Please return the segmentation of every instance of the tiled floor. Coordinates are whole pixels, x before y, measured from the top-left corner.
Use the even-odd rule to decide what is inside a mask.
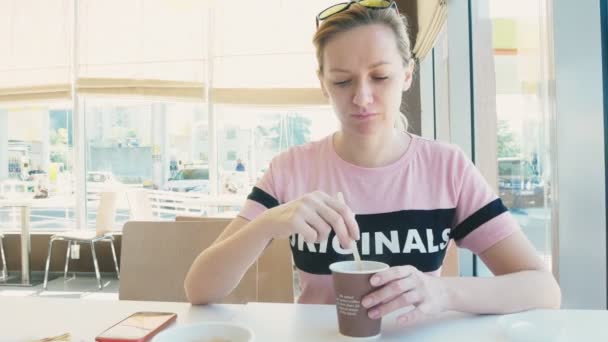
[[[42,284],[31,287],[7,286],[0,286],[0,296],[36,296],[43,297],[72,298],[77,299],[82,298],[100,300],[118,300],[118,296],[119,282],[115,274],[102,274],[102,281],[104,286],[102,290],[98,289],[97,281],[94,274],[79,273],[75,276],[69,273],[67,280],[62,276],[49,281],[46,291],[44,290]]]

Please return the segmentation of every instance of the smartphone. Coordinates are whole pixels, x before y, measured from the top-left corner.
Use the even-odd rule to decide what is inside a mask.
[[[164,312],[136,312],[113,326],[109,328],[96,337],[95,341],[100,342],[142,342],[149,341],[155,335],[177,319],[177,314]]]

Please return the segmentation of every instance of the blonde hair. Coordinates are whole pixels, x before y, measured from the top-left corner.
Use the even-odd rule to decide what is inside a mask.
[[[408,34],[407,21],[406,17],[397,13],[393,8],[383,9],[369,9],[354,3],[351,7],[344,11],[333,15],[322,21],[313,38],[313,43],[316,49],[316,55],[319,67],[319,73],[323,74],[323,57],[324,49],[328,41],[339,34],[361,26],[376,24],[381,24],[390,28],[394,33],[398,50],[404,66],[409,67],[413,62],[410,39]],[[408,127],[407,117],[402,112],[396,121],[395,126],[400,130],[407,131]]]

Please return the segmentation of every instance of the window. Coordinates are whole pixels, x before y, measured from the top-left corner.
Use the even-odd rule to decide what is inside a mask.
[[[334,114],[329,106],[318,106],[281,108],[270,106],[241,106],[215,105],[218,116],[218,128],[221,132],[228,127],[236,132],[236,139],[218,141],[219,155],[227,157],[218,161],[219,188],[222,193],[239,193],[245,196],[265,172],[272,158],[291,146],[300,145],[323,137],[338,129],[338,121]],[[242,165],[237,165],[239,159]]]
[[[227,153],[227,157],[226,157],[228,161],[235,161],[237,158],[237,152],[235,151],[228,151]]]
[[[547,92],[550,74],[547,59],[552,50],[548,44],[548,29],[546,17],[547,0],[522,1],[500,0],[491,2],[477,1],[478,10],[473,11],[473,32],[475,87],[477,127],[487,127],[483,132],[477,132],[479,140],[481,135],[493,131],[495,144],[486,143],[478,147],[479,161],[483,164],[484,158],[494,158],[493,166],[486,167],[486,171],[493,169],[494,176],[489,176],[490,183],[495,186],[502,200],[519,223],[525,233],[551,268],[551,192],[552,178],[550,164],[553,157],[550,143],[552,132],[550,106]],[[488,270],[482,265],[478,268],[479,274],[487,274]]]
[[[6,106],[0,109],[0,161],[3,166],[0,170],[0,198],[9,199],[39,198],[42,205],[35,205],[31,210],[31,227],[32,231],[41,230],[64,229],[74,225],[74,209],[73,138],[72,112],[69,104],[61,103],[55,103],[44,105],[30,106],[24,105]],[[20,229],[20,219],[17,211],[13,208],[0,208],[0,229]]]
[[[50,181],[49,196],[67,195],[60,205],[62,224],[45,217],[49,211],[32,214],[33,228],[52,227],[63,229],[74,220],[75,196],[85,194],[76,207],[86,206],[86,219],[78,209],[77,227],[93,229],[97,215],[98,197],[101,191],[119,191],[115,229],[120,229],[131,214],[128,199],[122,194],[143,188],[152,198],[154,214],[163,219],[171,219],[177,214],[209,215],[210,193],[233,194],[230,204],[242,199],[266,169],[271,159],[286,148],[319,138],[337,128],[337,122],[319,88],[314,50],[310,42],[314,32],[314,17],[324,2],[318,0],[264,7],[250,4],[223,2],[212,5],[199,1],[137,3],[109,0],[103,3],[82,0],[73,13],[69,0],[53,0],[48,7],[13,0],[10,11],[0,11],[0,18],[8,23],[7,41],[21,42],[0,50],[0,88],[16,96],[7,100],[27,104],[0,110],[0,166],[1,192],[6,193],[35,193],[23,177],[44,178],[45,171]],[[84,132],[74,139],[71,92],[73,82],[77,83],[74,115],[78,124],[84,123]],[[33,105],[28,98],[44,104],[51,99],[71,99],[65,104]],[[45,113],[26,122],[23,112]],[[35,28],[21,17],[25,12],[38,23]],[[250,28],[246,33],[233,27],[235,20]],[[79,54],[70,54],[71,37]],[[75,161],[83,162],[84,169],[74,168]],[[72,80],[70,70],[77,70],[77,80]],[[224,208],[234,214],[239,207]],[[117,20],[105,21],[110,13]],[[260,24],[259,15],[269,19]],[[17,129],[12,128],[14,122],[20,122]],[[157,25],[160,19],[168,25]],[[277,33],[276,27],[287,28]],[[207,96],[213,103],[205,103]]]
[[[233,140],[237,138],[237,130],[233,128],[231,128],[226,130],[226,139],[231,140]]]
[[[449,82],[449,61],[448,34],[447,25],[444,25],[439,33],[431,56],[426,56],[433,59],[435,79],[434,82],[434,108],[432,109],[434,117],[434,133],[436,139],[447,142],[451,141],[450,114],[450,103],[449,99],[450,95]]]
[[[126,192],[141,189],[146,190],[153,203],[171,202],[171,205],[154,205],[154,214],[163,219],[172,219],[178,212],[186,210],[184,202],[196,202],[197,197],[208,193],[209,164],[199,156],[208,154],[208,141],[198,139],[207,136],[200,134],[207,128],[207,117],[203,110],[202,104],[194,104],[174,102],[157,102],[128,99],[102,99],[87,97],[83,100],[86,116],[87,158],[87,199],[88,227],[94,230],[96,215],[97,199],[101,191],[119,191],[115,229],[120,229],[130,216],[130,206]]]

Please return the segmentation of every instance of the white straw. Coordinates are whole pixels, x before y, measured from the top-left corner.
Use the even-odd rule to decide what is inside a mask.
[[[357,246],[355,239],[351,240],[351,246],[350,246],[353,253],[354,259],[356,261],[359,263],[359,268],[361,268],[361,263],[360,265],[361,259]],[[337,199],[343,204],[345,204],[345,201],[342,192],[338,192],[337,195]]]

